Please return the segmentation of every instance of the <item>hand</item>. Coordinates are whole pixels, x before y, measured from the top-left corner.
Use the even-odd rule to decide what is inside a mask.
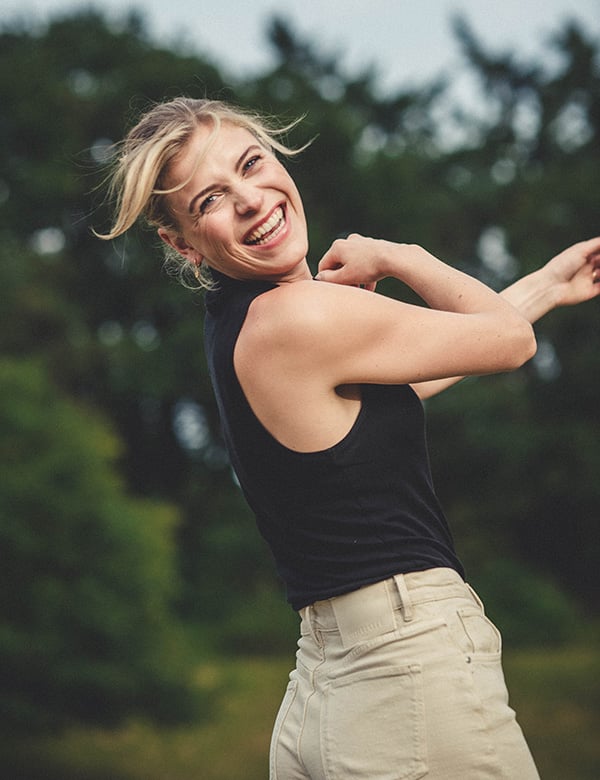
[[[376,283],[386,275],[382,268],[382,242],[375,239],[364,237],[358,234],[351,234],[347,238],[336,240],[320,261],[315,279],[345,285],[361,287],[371,291],[375,289]]]
[[[574,244],[553,258],[541,269],[542,274],[551,275],[553,287],[556,291],[556,306],[572,305],[586,301],[600,295],[600,236],[592,239]]]

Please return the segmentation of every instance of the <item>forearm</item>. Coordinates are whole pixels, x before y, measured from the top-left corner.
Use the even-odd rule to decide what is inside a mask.
[[[524,318],[533,324],[559,304],[559,296],[556,281],[542,268],[520,279],[500,292],[500,296],[514,306]],[[458,376],[412,385],[415,391],[422,400],[432,397],[436,395],[461,381],[464,377]]]
[[[407,284],[432,308],[440,310],[464,314],[490,313],[511,319],[520,316],[513,302],[525,297],[523,289],[509,296],[500,296],[475,278],[444,263],[419,246],[411,247],[409,253],[406,246],[383,242],[381,268],[384,275],[394,277]]]
[[[573,245],[554,257],[538,270],[520,279],[501,292],[500,296],[514,306],[524,318],[533,324],[553,309],[564,306],[576,305],[600,297],[600,238],[594,238]],[[461,376],[413,385],[415,390],[422,399],[433,396],[458,382]]]
[[[396,243],[380,239],[374,239],[353,234],[346,239],[337,239],[320,261],[317,280],[373,289],[377,281],[387,277],[394,277],[413,289],[432,309],[461,314],[481,314],[499,316],[509,322],[526,324],[513,306],[477,279],[444,263],[418,245]]]

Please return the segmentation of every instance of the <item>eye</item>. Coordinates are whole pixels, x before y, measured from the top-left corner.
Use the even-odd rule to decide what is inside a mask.
[[[215,203],[217,199],[217,195],[213,193],[204,199],[201,203],[199,207],[199,214],[203,214]]]
[[[245,172],[253,167],[262,157],[262,155],[258,154],[250,157],[244,164],[243,168],[244,172]]]

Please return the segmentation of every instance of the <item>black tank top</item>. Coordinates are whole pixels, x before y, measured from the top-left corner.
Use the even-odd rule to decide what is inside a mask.
[[[451,567],[464,576],[444,514],[434,493],[425,439],[424,413],[419,399],[409,385],[362,385],[362,407],[352,429],[339,443],[321,452],[301,453],[288,449],[271,436],[251,410],[235,374],[233,362],[234,347],[252,300],[276,285],[263,282],[239,282],[215,273],[219,287],[206,294],[205,344],[209,370],[220,414],[225,442],[244,495],[255,514],[259,529],[272,551],[278,571],[287,588],[288,599],[294,609],[358,588],[393,575],[437,567]]]

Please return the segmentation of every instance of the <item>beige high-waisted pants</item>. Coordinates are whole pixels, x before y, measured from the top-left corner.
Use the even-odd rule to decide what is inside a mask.
[[[301,611],[301,637],[298,644],[297,665],[293,672],[275,724],[270,753],[270,780],[500,780],[539,780],[539,776],[509,701],[501,666],[501,640],[498,631],[486,617],[479,598],[454,570],[440,568],[394,577],[333,599],[317,602]]]

